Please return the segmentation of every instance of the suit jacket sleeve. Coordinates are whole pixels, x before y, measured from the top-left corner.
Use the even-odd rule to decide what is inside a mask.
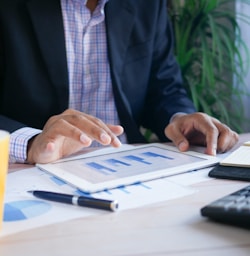
[[[64,111],[68,106],[68,100],[69,90],[67,66],[63,23],[60,5],[60,0],[51,1],[47,0],[40,1],[34,0],[1,0],[0,3],[0,129],[4,129],[12,132],[23,127],[29,127],[42,129],[48,118]]]

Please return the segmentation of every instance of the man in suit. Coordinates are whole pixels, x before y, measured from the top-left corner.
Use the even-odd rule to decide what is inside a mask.
[[[181,74],[173,53],[173,37],[166,10],[166,1],[162,0],[43,0],[0,0],[0,129],[8,130],[11,134],[10,157],[19,162],[36,163],[44,163],[56,160],[93,144],[93,141],[103,145],[120,146],[121,142],[129,143],[146,142],[140,131],[141,126],[153,131],[161,141],[171,140],[183,151],[187,150],[192,143],[206,145],[206,153],[213,155],[218,151],[227,151],[237,142],[238,135],[219,121],[205,114],[197,112],[182,86]]]

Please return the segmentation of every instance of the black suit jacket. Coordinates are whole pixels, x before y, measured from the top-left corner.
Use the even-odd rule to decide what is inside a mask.
[[[109,0],[105,8],[108,46],[108,53],[111,69],[111,75],[115,99],[120,119],[130,142],[142,142],[138,127],[143,126],[149,128],[157,134],[160,139],[165,140],[164,129],[172,115],[177,112],[184,112],[188,113],[196,111],[182,86],[180,71],[173,54],[173,39],[171,27],[167,18],[166,1],[160,0]],[[64,32],[60,3],[60,0],[0,0],[0,129],[5,129],[11,132],[19,128],[27,126],[42,129],[45,123],[50,116],[60,113],[68,108],[69,88]]]

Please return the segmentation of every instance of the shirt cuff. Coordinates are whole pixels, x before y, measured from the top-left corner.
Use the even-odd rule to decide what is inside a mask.
[[[38,134],[42,132],[41,130],[27,127],[16,130],[15,132],[11,133],[10,140],[10,146],[9,161],[12,163],[25,163],[27,159],[27,151],[28,141],[33,137]]]

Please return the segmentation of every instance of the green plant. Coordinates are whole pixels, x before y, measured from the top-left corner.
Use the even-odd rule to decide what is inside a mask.
[[[217,118],[239,132],[242,132],[242,123],[244,120],[244,114],[241,96],[246,95],[246,89],[243,80],[246,71],[248,67],[243,60],[242,48],[244,51],[244,57],[248,55],[248,49],[241,39],[240,28],[237,22],[237,19],[244,19],[245,22],[249,22],[249,17],[238,14],[236,19],[234,11],[234,0],[173,0],[169,2],[168,10],[173,24],[175,36],[175,49],[176,57],[182,71],[184,84],[198,111],[201,111]],[[240,1],[249,2],[247,0]]]

